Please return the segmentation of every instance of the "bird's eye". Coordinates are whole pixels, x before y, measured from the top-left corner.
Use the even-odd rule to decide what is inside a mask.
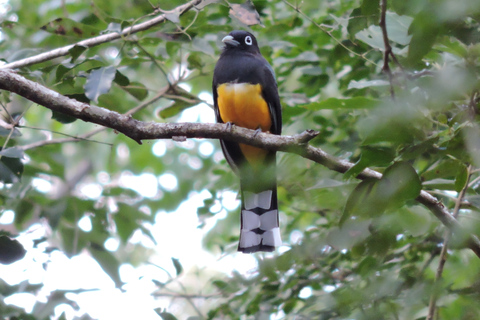
[[[253,42],[251,37],[250,36],[246,36],[245,39],[245,43],[248,45],[252,45]]]

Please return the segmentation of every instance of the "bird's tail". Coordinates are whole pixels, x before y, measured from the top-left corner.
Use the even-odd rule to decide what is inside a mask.
[[[251,253],[259,251],[264,251],[271,252],[282,243],[279,228],[279,221],[276,185],[274,188],[258,192],[247,191],[242,189],[241,194],[242,201],[241,218],[241,229],[238,250],[244,253]]]

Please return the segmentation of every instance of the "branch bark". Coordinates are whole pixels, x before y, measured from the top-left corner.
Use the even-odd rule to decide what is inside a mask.
[[[81,46],[89,48],[108,42],[110,42],[148,29],[161,23],[167,21],[167,14],[176,14],[181,15],[202,2],[202,0],[192,0],[185,4],[177,7],[174,10],[166,12],[156,17],[142,23],[123,29],[122,32],[113,32],[91,38],[69,45],[59,48],[31,57],[19,60],[0,66],[0,69],[15,69],[51,60],[63,56],[68,55],[70,50],[75,46]]]
[[[178,123],[159,123],[138,121],[128,114],[122,114],[103,108],[76,101],[60,94],[37,83],[27,79],[11,71],[5,70],[0,70],[0,88],[17,94],[49,109],[69,115],[81,120],[98,124],[115,130],[140,143],[144,140],[182,138],[205,138],[230,140],[272,150],[294,153],[323,165],[332,170],[343,173],[350,169],[354,164],[346,160],[337,158],[318,148],[308,145],[308,141],[314,138],[318,133],[312,130],[308,130],[300,134],[289,136],[279,136],[235,126],[228,127],[224,124]],[[447,227],[453,232],[465,235],[464,231],[457,220],[439,200],[427,192],[422,190],[416,200],[427,208]],[[480,241],[475,235],[467,235],[467,246],[480,258]],[[383,175],[377,171],[366,168],[356,178],[361,179],[373,178],[380,179]]]

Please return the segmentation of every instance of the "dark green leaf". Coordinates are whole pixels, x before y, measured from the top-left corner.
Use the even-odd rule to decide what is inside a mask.
[[[356,8],[351,12],[349,22],[348,20],[348,25],[347,29],[350,36],[352,38],[360,31],[368,27],[368,21],[367,17],[363,16],[362,10],[359,6],[359,8]]]
[[[11,264],[15,262],[24,258],[26,251],[22,245],[16,240],[0,234],[0,264]]]
[[[177,320],[177,318],[173,315],[171,313],[165,312],[162,312],[158,313],[163,320]]]
[[[459,192],[463,189],[465,188],[468,179],[468,175],[469,175],[467,166],[463,165],[463,166],[459,171],[455,179],[455,185],[454,183],[455,189],[455,191]]]
[[[76,61],[78,57],[88,49],[87,47],[79,45],[74,45],[69,51],[69,52],[71,56],[72,57],[70,62],[72,63]]]
[[[17,158],[2,157],[0,161],[0,181],[6,183],[14,183],[18,181],[22,174],[24,169],[24,166],[21,160]]]
[[[52,21],[41,27],[41,29],[46,31],[52,33],[63,36],[68,36],[78,38],[90,38],[99,34],[100,30],[88,25],[82,24],[67,18],[59,18]]]
[[[98,262],[102,268],[110,277],[114,282],[117,288],[120,288],[123,284],[120,278],[119,270],[120,264],[118,260],[110,252],[106,251],[103,247],[97,245],[93,244],[88,248],[90,253],[94,258]]]
[[[439,27],[438,23],[435,19],[435,16],[431,14],[430,10],[426,10],[417,14],[409,28],[409,32],[412,36],[409,47],[408,54],[408,61],[410,65],[414,65],[417,63],[431,50],[434,43],[439,32]]]
[[[116,70],[114,81],[116,83],[121,86],[128,86],[130,83],[129,79],[122,73],[118,70]]]
[[[372,179],[367,179],[360,182],[357,186],[351,193],[347,200],[342,216],[340,220],[340,225],[343,225],[349,218],[353,216],[368,217],[377,216],[382,213],[386,206],[383,202],[376,201],[376,193],[378,186],[378,180]]]
[[[147,97],[148,95],[148,91],[145,86],[141,83],[137,82],[131,82],[130,84],[126,86],[122,86],[122,89],[129,93],[130,94],[138,100],[141,101]]]
[[[54,111],[52,111],[52,119],[57,121],[63,124],[68,124],[73,122],[77,120],[77,118],[65,114],[60,112]]]
[[[180,259],[172,258],[171,259],[173,264],[175,268],[176,274],[178,276],[183,273],[183,268],[179,260]]]
[[[363,0],[361,6],[361,11],[362,15],[367,16],[377,21],[379,20],[380,8],[380,0]]]
[[[367,167],[382,166],[387,166],[394,160],[395,156],[395,151],[391,148],[383,147],[367,146],[362,147],[362,152],[360,158],[355,165],[348,170],[345,174],[345,178],[355,177]]]
[[[378,197],[387,201],[388,207],[400,207],[405,201],[414,199],[419,195],[422,188],[421,182],[414,168],[408,162],[397,162],[386,169],[379,183],[378,193]]]

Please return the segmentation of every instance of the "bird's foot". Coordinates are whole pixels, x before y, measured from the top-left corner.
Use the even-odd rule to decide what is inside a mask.
[[[256,138],[258,134],[262,132],[261,128],[257,128],[255,131],[254,136],[252,137]]]

